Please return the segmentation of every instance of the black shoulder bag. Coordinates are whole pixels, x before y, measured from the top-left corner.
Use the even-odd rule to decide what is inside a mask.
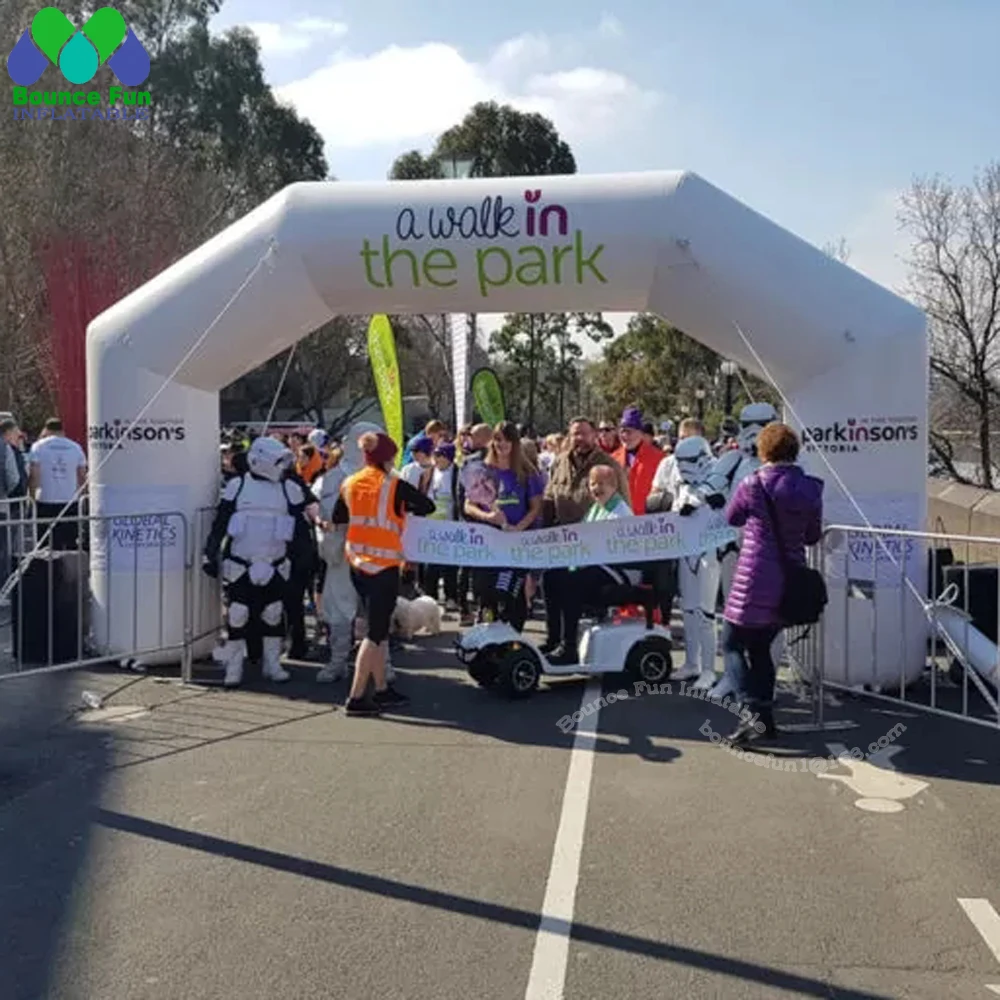
[[[763,494],[772,530],[775,537],[784,578],[784,586],[779,608],[779,614],[786,625],[795,626],[813,625],[818,622],[828,601],[827,587],[821,573],[811,567],[791,562],[784,544],[774,503],[762,480],[758,474],[758,486]]]

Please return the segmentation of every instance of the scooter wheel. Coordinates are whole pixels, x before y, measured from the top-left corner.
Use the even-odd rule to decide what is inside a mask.
[[[518,648],[507,651],[497,663],[497,684],[500,691],[510,699],[523,699],[529,697],[536,689],[539,683],[541,674],[541,664],[536,654],[529,648],[523,645]]]
[[[651,684],[664,682],[668,680],[672,671],[671,644],[666,638],[654,636],[639,641],[630,650],[626,660],[625,671],[631,678]]]
[[[492,687],[496,678],[496,668],[494,657],[490,654],[481,652],[474,657],[468,665],[468,673],[477,684],[484,688]]]

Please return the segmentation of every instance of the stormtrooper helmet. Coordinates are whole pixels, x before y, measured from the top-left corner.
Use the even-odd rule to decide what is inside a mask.
[[[674,451],[674,456],[679,474],[683,482],[692,486],[699,485],[705,481],[714,461],[709,444],[702,436],[692,436],[679,441]]]
[[[756,439],[763,427],[778,420],[778,413],[770,403],[762,402],[749,404],[741,410],[739,421],[740,425],[738,440],[740,449],[747,455],[756,455]]]
[[[292,452],[280,441],[270,437],[260,437],[255,440],[251,446],[247,456],[247,464],[250,472],[253,476],[275,482],[280,481],[288,469],[292,466],[294,459]]]
[[[384,433],[384,429],[377,424],[369,422],[358,422],[351,426],[344,439],[343,454],[340,464],[346,474],[353,474],[364,467],[364,458],[358,442],[359,438],[366,433],[372,432],[377,433]]]

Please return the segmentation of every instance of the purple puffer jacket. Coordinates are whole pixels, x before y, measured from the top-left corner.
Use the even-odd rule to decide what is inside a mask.
[[[777,542],[773,533],[766,503],[761,493],[762,479],[772,499],[787,553],[792,562],[805,564],[805,546],[818,543],[822,530],[822,480],[808,475],[797,465],[763,466],[758,475],[749,476],[739,484],[728,505],[726,514],[729,525],[744,529],[740,552],[724,615],[725,620],[737,625],[759,627],[782,624],[778,611],[783,591],[783,578]]]

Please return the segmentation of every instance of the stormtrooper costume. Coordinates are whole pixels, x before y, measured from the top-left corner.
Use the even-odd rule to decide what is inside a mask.
[[[757,456],[756,445],[757,438],[762,428],[780,419],[776,410],[770,403],[762,402],[749,404],[741,410],[739,418],[738,448],[723,453],[716,461],[709,478],[712,487],[722,492],[728,503],[739,483],[756,472],[763,465]],[[720,552],[721,582],[723,601],[727,600],[738,560],[742,535],[739,541],[732,543]],[[772,646],[772,654],[775,664],[780,664],[784,651],[783,633],[779,633]],[[730,693],[728,679],[725,675],[712,692],[713,697],[721,698]]]
[[[257,438],[247,453],[247,473],[235,476],[225,484],[204,554],[203,569],[210,575],[221,573],[228,640],[214,651],[214,659],[225,666],[224,686],[235,687],[242,683],[248,636],[257,635],[262,638],[262,675],[275,682],[286,681],[290,675],[279,665],[284,634],[284,591],[291,574],[290,547],[294,537],[296,518],[302,516],[307,500],[298,484],[283,479],[295,460],[290,450],[274,438]]]
[[[350,565],[345,556],[346,526],[332,526],[329,532],[318,531],[319,554],[326,564],[321,605],[322,618],[329,630],[329,662],[317,675],[317,681],[328,683],[345,679],[351,670],[351,654],[355,639],[355,624],[359,614],[358,595],[351,578]],[[362,468],[364,463],[357,441],[366,432],[383,432],[377,424],[362,422],[352,426],[346,435],[343,456],[336,467],[326,472],[317,487],[320,501],[320,520],[330,523],[343,481]],[[396,677],[387,652],[386,679],[390,684]]]
[[[679,561],[679,588],[684,627],[685,662],[674,676],[677,680],[697,679],[693,687],[704,689],[712,687],[716,681],[715,665],[716,655],[715,614],[719,583],[719,569],[718,552],[711,550],[696,556],[682,557]],[[672,510],[684,517],[706,506],[716,511],[725,505],[725,497],[709,480],[713,462],[710,446],[704,438],[695,436],[680,440],[674,453],[678,479]]]

